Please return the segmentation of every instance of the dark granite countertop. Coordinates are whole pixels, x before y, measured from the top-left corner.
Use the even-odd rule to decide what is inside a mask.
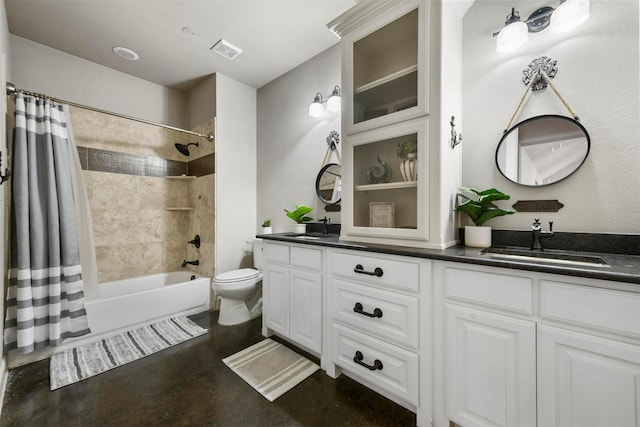
[[[481,254],[481,250],[458,245],[443,250],[414,248],[408,247],[343,241],[339,239],[339,235],[331,234],[309,239],[297,237],[292,233],[278,233],[274,234],[260,235],[256,237],[269,240],[363,251],[457,262],[547,273],[640,284],[640,256],[591,252],[571,252],[571,254],[594,256],[602,258],[609,267],[559,265],[545,262],[499,259],[491,258]],[[554,250],[545,252],[564,253],[561,251]]]

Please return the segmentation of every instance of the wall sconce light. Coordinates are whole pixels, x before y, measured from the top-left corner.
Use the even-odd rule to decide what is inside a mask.
[[[327,110],[333,112],[341,112],[341,92],[340,88],[337,84],[333,89],[332,93],[325,102],[321,93],[317,92],[312,103],[309,106],[308,112],[311,117],[321,117],[324,113],[324,108],[323,103],[327,103]]]
[[[493,33],[493,37],[497,36],[496,45],[497,52],[508,52],[516,49],[525,43],[528,39],[528,33],[537,33],[549,27],[552,33],[563,33],[571,30],[577,27],[586,21],[590,16],[590,4],[589,0],[560,0],[560,4],[555,8],[548,6],[543,6],[532,12],[525,21],[521,21],[519,13],[513,7],[511,13],[506,17],[505,26],[502,30]]]

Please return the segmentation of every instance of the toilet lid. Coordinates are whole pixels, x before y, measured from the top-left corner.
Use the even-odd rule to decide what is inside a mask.
[[[246,280],[258,277],[261,274],[260,271],[252,268],[244,268],[223,273],[218,276],[216,276],[214,280],[218,282],[233,282]]]

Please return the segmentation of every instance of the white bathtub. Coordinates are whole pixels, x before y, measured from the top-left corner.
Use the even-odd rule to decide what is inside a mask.
[[[84,301],[91,333],[82,337],[66,339],[61,346],[45,348],[27,355],[17,355],[15,350],[9,351],[8,366],[12,368],[49,357],[53,354],[107,336],[142,325],[151,323],[169,317],[193,314],[209,310],[211,279],[188,271],[163,273],[103,283],[98,286],[100,297]]]
[[[99,298],[85,301],[87,316],[92,335],[113,331],[117,331],[133,325],[149,323],[155,320],[176,315],[186,315],[208,310],[210,298],[210,278],[187,271],[163,273],[103,283],[99,285]]]

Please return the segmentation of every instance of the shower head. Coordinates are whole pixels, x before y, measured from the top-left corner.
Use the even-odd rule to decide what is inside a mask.
[[[182,154],[186,156],[189,156],[190,154],[188,146],[193,145],[197,146],[200,145],[196,142],[197,143],[192,143],[184,144],[176,143],[175,146],[178,151]]]

